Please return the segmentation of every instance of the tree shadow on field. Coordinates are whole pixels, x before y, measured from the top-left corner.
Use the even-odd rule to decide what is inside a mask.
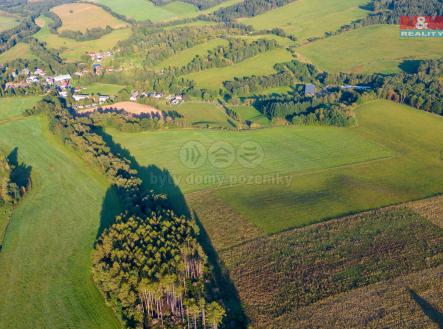
[[[208,258],[208,262],[210,263],[216,286],[218,290],[218,298],[222,299],[226,308],[228,323],[226,324],[228,328],[247,328],[248,322],[237,290],[229,275],[228,271],[219,257],[214,247],[213,246],[209,236],[197,214],[194,210],[193,213],[193,217],[199,230],[199,242],[203,248]]]
[[[12,169],[10,175],[10,181],[16,184],[20,191],[26,190],[30,187],[31,179],[32,166],[29,166],[24,163],[19,163],[18,158],[18,147],[15,147],[9,154],[6,158],[8,163]]]
[[[138,176],[142,181],[144,190],[154,192],[154,194],[165,194],[167,198],[165,206],[173,210],[177,215],[191,218],[191,213],[183,193],[180,188],[175,182],[173,177],[167,169],[162,169],[154,165],[145,166],[141,166],[131,154],[129,151],[113,140],[112,136],[108,134],[101,128],[97,128],[93,130],[101,136],[114,153],[130,161],[131,168],[138,171]],[[211,242],[206,232],[197,215],[194,212],[193,216],[200,231],[199,241],[208,257],[209,262],[213,271],[215,281],[220,291],[218,294],[227,308],[227,320],[229,328],[246,328],[246,317],[241,306],[237,291],[228,274],[223,268],[216,251],[213,247]],[[107,191],[102,205],[100,225],[97,235],[98,238],[106,228],[113,224],[115,217],[124,210],[125,200],[125,193],[117,187],[113,185]]]
[[[399,64],[399,68],[404,72],[409,74],[413,74],[418,73],[418,71],[419,67],[422,62],[421,60],[404,60]]]
[[[407,289],[412,299],[419,305],[421,309],[428,317],[431,321],[438,325],[439,328],[443,328],[443,313],[441,312],[431,304],[424,299],[423,297],[419,296],[416,292],[411,289]]]

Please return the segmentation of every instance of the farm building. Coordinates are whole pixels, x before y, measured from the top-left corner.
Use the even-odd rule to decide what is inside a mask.
[[[313,84],[306,84],[305,87],[305,96],[315,96],[315,85]]]

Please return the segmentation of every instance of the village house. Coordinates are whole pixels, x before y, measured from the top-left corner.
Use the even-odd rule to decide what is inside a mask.
[[[87,99],[89,99],[90,96],[86,94],[75,94],[72,96],[75,101],[79,101]]]
[[[103,104],[104,103],[110,99],[110,96],[104,95],[100,95],[99,98],[99,104]]]
[[[315,85],[313,84],[306,84],[305,87],[305,96],[315,96]]]

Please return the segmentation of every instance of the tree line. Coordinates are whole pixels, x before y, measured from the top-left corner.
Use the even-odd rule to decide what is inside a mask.
[[[130,160],[117,150],[99,133],[99,129],[87,117],[77,117],[66,109],[57,97],[47,96],[36,106],[48,114],[51,131],[82,154],[82,157],[96,164],[107,177],[112,181],[120,196],[123,209],[109,228],[104,231],[98,239],[92,256],[94,280],[108,301],[122,318],[126,326],[133,328],[186,326],[196,328],[211,326],[217,329],[226,313],[220,304],[211,300],[206,290],[206,281],[210,274],[207,267],[207,257],[197,241],[197,232],[195,223],[183,216],[178,216],[168,207],[167,196],[146,191],[137,171]]]
[[[225,38],[229,35],[240,33],[235,29],[227,29],[215,26],[211,27],[187,27],[171,30],[164,30],[145,23],[139,23],[133,27],[133,34],[129,39],[119,42],[118,47],[119,51],[116,55],[117,60],[131,59],[135,56],[143,59],[142,62],[143,66],[152,66],[173,55],[177,52],[203,43],[211,39],[218,38]]]
[[[225,8],[221,8],[215,11],[210,17],[216,20],[227,22],[231,21],[237,18],[255,16],[270,10],[276,8],[283,6],[294,1],[295,0],[245,0],[238,3]]]
[[[24,20],[17,26],[11,29],[6,31],[0,32],[0,54],[13,47],[19,42],[27,37],[32,35],[41,29],[35,24],[34,16]]]
[[[267,51],[277,48],[278,44],[275,40],[261,39],[251,42],[241,39],[230,39],[228,46],[220,46],[208,51],[207,55],[203,56],[197,55],[188,64],[177,70],[175,70],[176,74],[183,75],[188,73],[200,71],[216,67],[223,67],[232,65],[232,64],[240,62],[246,59]]]

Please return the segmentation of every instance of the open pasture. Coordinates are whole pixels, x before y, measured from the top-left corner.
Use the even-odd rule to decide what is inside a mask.
[[[150,1],[142,0],[95,0],[93,1],[108,7],[113,11],[117,13],[136,20],[139,21],[149,20],[153,22],[157,22],[166,21],[179,18],[190,15],[198,11],[197,8],[190,4],[178,1],[175,1],[163,6],[157,6]]]
[[[269,30],[273,28],[281,28],[289,34],[294,34],[302,42],[312,37],[321,37],[326,32],[334,32],[341,26],[359,18],[366,16],[369,12],[359,7],[366,4],[367,0],[298,0],[279,8],[268,11],[265,13],[254,17],[238,19],[240,22],[247,25],[251,25],[257,30]]]
[[[269,126],[270,122],[268,118],[260,112],[253,107],[251,106],[233,106],[232,109],[233,110],[238,114],[243,122],[245,121],[260,125],[261,126]]]
[[[13,28],[19,24],[19,19],[8,13],[4,12],[0,10],[0,32],[2,32],[10,29]]]
[[[306,225],[310,223],[350,213],[426,197],[443,191],[443,162],[440,157],[443,141],[443,118],[388,101],[376,101],[360,107],[357,111],[359,126],[350,130],[357,137],[374,143],[390,151],[393,156],[382,160],[357,163],[350,165],[333,168],[292,173],[293,179],[289,186],[267,185],[252,185],[245,189],[239,186],[215,191],[216,195],[224,200],[226,204],[267,232],[274,232],[290,227]],[[323,156],[318,152],[319,161]]]
[[[156,67],[160,68],[175,67],[181,67],[187,64],[197,55],[202,56],[206,55],[208,51],[213,49],[219,46],[223,46],[228,44],[228,40],[216,38],[202,44],[197,45],[191,48],[186,49],[178,52],[172,56],[159,63]]]
[[[38,96],[30,96],[28,97],[14,97],[0,98],[0,122],[14,118],[21,117],[24,110],[32,108],[38,101],[42,97]]]
[[[52,12],[56,14],[62,21],[62,26],[57,30],[61,32],[66,30],[75,31],[86,32],[87,29],[96,28],[105,28],[109,26],[113,28],[123,28],[127,24],[119,20],[98,6],[92,4],[82,3],[71,3],[69,4],[64,4],[53,8]]]
[[[81,59],[87,52],[108,50],[111,49],[117,45],[118,41],[127,39],[132,33],[130,28],[115,30],[96,40],[78,41],[72,39],[64,38],[50,32],[47,25],[51,20],[46,17],[40,17],[36,20],[41,29],[41,30],[35,34],[36,38],[47,43],[48,47],[59,50],[62,58],[69,62],[73,62],[80,61]]]
[[[439,158],[443,142],[443,118],[388,101],[379,100],[362,106],[357,111],[359,126],[352,128],[320,127],[286,127],[239,132],[225,131],[181,131],[177,130],[140,133],[136,135],[112,131],[113,136],[137,158],[141,164],[153,163],[168,170],[185,193],[210,188],[217,198],[223,200],[226,206],[253,223],[262,230],[269,233],[307,224],[346,214],[425,197],[443,191],[443,161]],[[189,140],[199,141],[208,148],[217,141],[224,141],[237,148],[243,141],[255,141],[262,146],[265,156],[263,162],[255,168],[245,168],[236,162],[227,168],[216,168],[207,162],[200,168],[191,170],[179,161],[179,148]],[[245,185],[233,180],[243,176],[264,177],[277,173],[288,179],[277,183],[254,183]],[[201,181],[205,177],[221,177],[221,181]],[[161,145],[158,151],[154,145]]]
[[[194,72],[186,75],[184,77],[190,80],[195,80],[197,87],[216,90],[222,87],[222,83],[227,80],[231,80],[235,77],[240,77],[254,75],[265,75],[274,73],[275,71],[273,67],[277,63],[289,61],[293,58],[290,53],[284,49],[278,48],[250,58],[227,67],[215,68],[210,69],[198,72]]]
[[[176,179],[183,192],[190,192],[210,188],[228,186],[233,183],[227,180],[230,176],[283,174],[294,172],[300,173],[363,162],[393,156],[391,151],[364,138],[357,136],[352,129],[329,127],[309,127],[305,128],[285,127],[280,127],[273,129],[261,129],[241,132],[212,130],[184,130],[148,131],[135,134],[109,130],[117,142],[128,149],[142,165],[154,164],[160,168],[166,168]],[[237,148],[245,141],[254,141],[262,147],[265,155],[262,162],[256,168],[246,168],[236,160],[233,164],[224,168],[218,168],[212,165],[207,159],[200,168],[192,169],[180,161],[180,147],[190,141],[198,141],[207,149],[220,140]],[[189,175],[203,177],[217,175],[225,180],[219,182],[204,182],[188,180]],[[286,190],[286,186],[278,186],[282,190]],[[249,191],[253,186],[249,186],[245,191]]]
[[[96,288],[91,278],[91,266],[90,255],[100,223],[101,209],[108,183],[72,151],[63,146],[48,131],[47,122],[41,117],[31,117],[2,124],[0,128],[0,148],[7,150],[17,147],[20,161],[32,167],[32,189],[20,203],[13,215],[0,256],[0,294],[4,302],[0,303],[1,328],[109,328],[120,328],[121,325]]]
[[[23,42],[20,42],[0,55],[0,64],[7,63],[7,62],[15,60],[19,58],[28,59],[34,59],[35,57],[32,53],[28,44]]]
[[[123,85],[111,84],[95,82],[87,85],[80,85],[82,88],[81,93],[90,94],[95,94],[115,96],[119,91],[125,88],[125,86]]]
[[[321,69],[331,72],[379,72],[384,73],[400,71],[399,64],[405,60],[424,59],[439,58],[443,52],[443,44],[439,38],[417,39],[400,39],[399,34],[399,27],[395,25],[372,25],[354,30],[321,40],[316,41],[298,48],[297,52],[301,54],[304,58],[316,65]]]
[[[176,107],[171,108],[184,116],[183,120],[189,123],[193,126],[198,127],[222,127],[226,128],[229,126],[227,122],[228,118],[223,109],[215,104],[200,102],[186,102]]]

